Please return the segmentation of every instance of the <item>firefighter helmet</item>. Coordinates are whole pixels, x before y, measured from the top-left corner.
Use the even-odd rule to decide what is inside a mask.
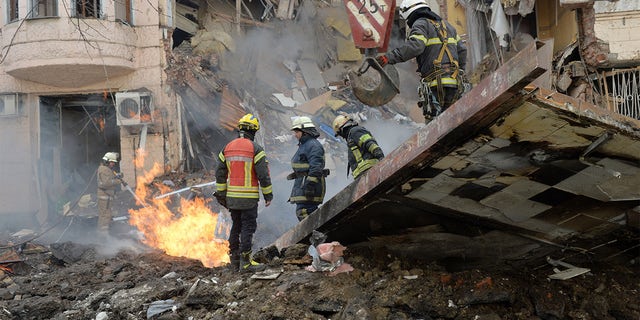
[[[259,131],[260,125],[258,120],[252,113],[251,115],[250,113],[245,115],[240,119],[238,123],[238,128],[241,130]]]
[[[354,125],[357,124],[356,122],[347,115],[345,114],[340,114],[334,119],[333,124],[333,129],[335,133],[335,136],[338,136],[340,131],[346,126]]]
[[[427,5],[426,0],[403,0],[401,4],[400,3],[399,11],[400,15],[404,20],[408,20],[409,15],[418,9],[423,8],[429,8],[428,3]]]
[[[315,126],[310,118],[306,116],[298,116],[300,117],[296,117],[292,122],[292,125],[291,130],[300,130],[308,128],[315,128]]]
[[[103,156],[102,160],[106,162],[118,162],[119,154],[116,152],[108,152]]]

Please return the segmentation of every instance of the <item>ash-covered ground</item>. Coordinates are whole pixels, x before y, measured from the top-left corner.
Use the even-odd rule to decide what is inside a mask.
[[[103,239],[92,239],[89,225],[76,222],[71,224],[62,224],[33,240],[27,235],[5,232],[0,239],[2,261],[0,275],[0,319],[591,319],[640,319],[640,288],[637,250],[624,251],[605,261],[591,259],[589,253],[580,254],[556,249],[551,253],[568,257],[565,261],[590,269],[588,273],[565,280],[549,280],[554,267],[539,258],[524,258],[516,262],[498,262],[486,267],[464,268],[464,259],[459,259],[454,270],[445,263],[400,257],[365,243],[348,246],[343,259],[355,270],[331,276],[324,272],[310,272],[305,269],[312,262],[307,254],[308,244],[298,244],[280,252],[272,248],[258,252],[257,257],[268,265],[271,276],[266,279],[255,279],[253,273],[233,273],[225,267],[207,268],[196,260],[170,256],[141,244],[132,232]],[[60,234],[87,234],[84,240],[67,241]],[[631,231],[621,237],[637,240],[637,233]]]

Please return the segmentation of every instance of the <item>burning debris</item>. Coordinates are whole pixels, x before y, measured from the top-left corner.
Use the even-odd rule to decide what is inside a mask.
[[[138,209],[129,209],[129,222],[141,232],[142,242],[151,247],[159,249],[171,256],[191,258],[201,261],[205,267],[216,267],[229,263],[228,244],[225,238],[216,238],[219,229],[224,227],[219,226],[218,212],[213,212],[210,203],[211,197],[194,197],[190,199],[180,198],[178,204],[171,204],[171,197],[154,197],[150,184],[161,194],[170,191],[169,187],[155,179],[163,169],[156,163],[151,171],[145,173],[142,178],[138,178],[135,192],[137,196],[145,201],[145,205]],[[144,154],[139,154],[139,170],[144,160]]]

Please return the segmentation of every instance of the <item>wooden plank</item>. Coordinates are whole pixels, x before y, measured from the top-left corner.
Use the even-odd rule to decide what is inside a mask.
[[[287,20],[289,15],[289,12],[288,12],[290,4],[293,0],[280,0],[278,4],[278,8],[276,14],[276,18],[283,20]]]
[[[316,97],[310,100],[303,104],[296,107],[296,110],[304,112],[308,114],[313,114],[326,105],[327,101],[331,98],[331,90],[323,94]]]

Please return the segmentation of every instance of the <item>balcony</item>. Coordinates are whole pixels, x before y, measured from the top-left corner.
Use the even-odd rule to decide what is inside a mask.
[[[4,62],[5,72],[16,78],[62,88],[76,88],[94,84],[134,72],[137,37],[134,29],[130,26],[118,22],[95,19],[77,19],[48,18],[27,20],[20,27],[18,22],[5,26],[2,47],[5,52],[10,45]]]

